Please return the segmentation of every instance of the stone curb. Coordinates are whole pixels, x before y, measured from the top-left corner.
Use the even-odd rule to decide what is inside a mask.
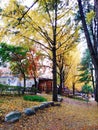
[[[24,114],[28,116],[30,116],[36,114],[36,113],[38,110],[42,110],[49,107],[54,106],[61,106],[61,103],[60,102],[56,102],[51,101],[47,102],[43,102],[38,106],[34,106],[31,108],[26,108],[22,111],[24,112],[14,111],[13,111],[7,114],[5,117],[4,121],[7,122],[13,123],[14,122],[18,121],[22,116],[22,114]]]

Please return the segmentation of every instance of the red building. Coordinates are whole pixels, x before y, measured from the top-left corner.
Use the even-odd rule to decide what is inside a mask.
[[[52,92],[52,89],[53,79],[45,78],[40,78],[39,80],[38,89],[40,92],[44,92],[43,91],[47,93]]]

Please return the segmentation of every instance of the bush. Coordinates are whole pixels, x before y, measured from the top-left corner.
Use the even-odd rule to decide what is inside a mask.
[[[18,93],[18,95],[21,91],[22,93],[23,87],[19,86],[12,86],[5,84],[0,84],[0,94],[7,93],[7,92],[11,92],[11,91],[15,93],[16,90]]]
[[[2,94],[2,92],[7,90],[9,87],[10,86],[6,85],[0,84],[0,94]]]
[[[47,101],[47,99],[41,96],[35,95],[34,96],[30,95],[26,95],[22,98],[25,100],[30,101],[35,101],[42,102]]]
[[[87,94],[92,93],[93,93],[93,88],[90,86],[86,84],[82,87],[82,92]]]

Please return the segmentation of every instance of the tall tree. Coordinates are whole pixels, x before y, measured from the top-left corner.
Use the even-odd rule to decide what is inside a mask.
[[[28,51],[26,56],[28,60],[28,72],[30,77],[34,79],[34,84],[35,82],[34,86],[35,86],[35,91],[34,91],[36,95],[38,87],[38,83],[37,80],[39,76],[40,70],[42,68],[41,63],[40,63],[42,58],[40,57],[42,57],[42,53],[40,53],[37,49],[33,48],[30,48],[29,51]],[[32,85],[32,89],[34,89],[33,87]]]
[[[81,60],[81,62],[79,67],[80,75],[79,74],[80,78],[79,81],[85,84],[89,84],[88,85],[92,83],[93,89],[95,89],[94,80],[94,72],[93,74],[94,70],[91,60],[91,57],[88,49],[86,49]]]
[[[14,0],[14,2],[9,2],[11,3],[7,5],[9,6],[3,10],[2,15],[4,17],[2,17],[5,22],[7,26],[5,33],[7,30],[7,33],[10,32],[11,38],[10,40],[13,39],[14,44],[15,42],[19,44],[20,43],[24,45],[26,43],[28,46],[29,44],[30,43],[35,44],[39,44],[42,50],[43,50],[48,53],[44,53],[47,55],[52,59],[53,67],[52,66],[53,70],[53,101],[57,101],[57,60],[56,58],[57,54],[57,50],[59,50],[59,48],[63,48],[63,50],[68,47],[68,45],[70,38],[74,37],[74,36],[77,31],[75,32],[73,31],[74,29],[73,23],[69,24],[70,20],[69,14],[72,13],[71,8],[66,7],[66,1],[52,0],[51,1],[47,0],[43,1],[44,0],[40,0],[41,6],[39,6],[39,3],[33,10],[33,8],[28,11],[24,11],[29,9],[24,6],[23,6]],[[70,35],[67,34],[67,33],[69,29]],[[8,24],[8,21],[10,21],[10,24]],[[66,38],[64,40],[64,38],[66,34]],[[59,44],[59,43],[61,43],[60,47]],[[44,11],[43,9],[44,6]],[[4,34],[4,29],[3,32]],[[13,36],[12,34],[13,32]]]
[[[11,66],[10,67],[13,73],[13,74],[17,75],[15,74],[21,74],[22,78],[23,76],[24,82],[24,89],[25,91],[26,83],[27,68],[28,63],[27,65],[27,61],[26,56],[27,50],[22,47],[18,46],[9,45],[5,43],[1,43],[0,46],[0,58],[2,62],[10,62],[11,64]]]
[[[98,1],[96,0],[94,0],[94,8],[92,9],[93,13],[95,10],[95,15],[93,14],[94,15],[89,15],[91,13],[91,10],[89,10],[90,12],[87,12],[89,13],[85,15],[84,9],[82,4],[82,0],[77,0],[78,2],[79,10],[81,17],[82,23],[84,30],[85,35],[87,42],[88,47],[90,52],[93,64],[94,64],[95,72],[96,87],[95,88],[95,101],[98,102]],[[88,25],[88,23],[85,16],[87,16],[87,15],[89,16],[90,20],[89,19],[90,23]],[[88,3],[90,2],[89,0]],[[89,9],[89,7],[87,8]]]
[[[71,60],[69,57],[69,53],[71,53],[75,50],[76,51],[78,50],[76,49],[78,44],[77,43],[78,36],[79,35],[76,35],[76,39],[74,35],[74,40],[72,39],[69,40],[69,47],[67,49],[63,50],[62,49],[61,47],[59,50],[58,52],[57,50],[57,55],[58,53],[57,58],[57,66],[58,74],[60,82],[59,85],[60,83],[59,88],[59,94],[63,95],[62,94],[62,88],[64,88],[65,84],[65,80],[66,80],[68,73],[68,69],[69,71],[68,67],[69,69],[71,65],[69,64],[69,60]],[[74,41],[74,45],[73,43]],[[60,50],[60,54],[59,52]]]
[[[75,47],[72,51],[68,52],[67,64],[66,68],[67,66],[66,72],[65,70],[66,75],[65,80],[65,86],[66,86],[71,89],[73,90],[73,95],[75,93],[75,89],[80,89],[80,85],[81,86],[78,81],[79,79],[79,75],[78,77],[79,73],[78,70],[78,66],[80,62],[80,54],[78,49],[76,48]]]

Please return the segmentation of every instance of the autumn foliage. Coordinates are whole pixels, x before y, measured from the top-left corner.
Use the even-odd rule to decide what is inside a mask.
[[[87,103],[83,101],[79,101],[71,99],[65,98],[64,99],[61,105],[61,106],[58,107],[58,106],[46,108],[44,110],[40,110],[35,114],[37,115],[29,116],[23,115],[21,119],[18,122],[14,123],[8,123],[4,122],[4,116],[9,112],[15,110],[22,112],[24,108],[32,107],[36,105],[40,105],[40,103],[38,102],[32,102],[23,100],[23,98],[21,97],[17,97],[17,100],[16,97],[0,97],[0,129],[6,129],[23,130],[21,129],[30,130],[81,130],[97,130],[98,128],[98,115],[96,103],[94,101],[92,102]],[[48,101],[51,100],[50,96],[48,95],[42,95],[48,99]]]

